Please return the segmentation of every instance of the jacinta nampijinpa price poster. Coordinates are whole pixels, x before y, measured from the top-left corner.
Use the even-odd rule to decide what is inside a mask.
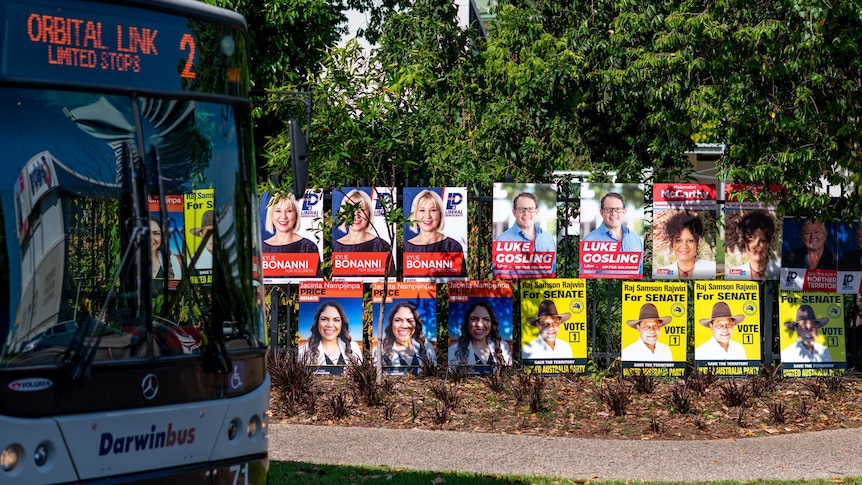
[[[537,280],[522,280],[520,284],[522,361],[526,372],[553,375],[573,373],[584,374],[587,361],[586,290],[586,281],[582,279],[541,279]]]
[[[184,216],[184,197],[180,195],[165,195],[164,205],[157,195],[148,195],[148,208],[150,215],[150,230],[157,228],[161,230],[161,237],[158,247],[153,249],[156,251],[160,266],[153,276],[156,288],[163,287],[164,280],[168,279],[168,288],[176,288],[182,278],[185,265],[182,249]],[[164,250],[165,245],[168,249],[166,261]],[[162,214],[162,204],[166,212]]]
[[[423,359],[436,363],[437,325],[436,296],[436,284],[432,282],[388,282],[386,290],[387,296],[384,310],[383,338],[380,342],[379,319],[382,306],[384,290],[382,282],[372,283],[372,334],[370,339],[375,365],[382,351],[383,358],[382,365],[383,372],[388,375],[402,376],[408,373],[417,374],[421,371]]]
[[[784,377],[806,377],[839,376],[846,372],[846,357],[843,295],[811,292],[783,292],[779,292],[779,326],[782,372]]]
[[[683,282],[623,282],[622,295],[622,308],[621,355],[623,376],[646,374],[656,376],[683,377],[686,369],[687,335],[687,285]]]
[[[710,372],[716,375],[731,377],[756,375],[760,372],[761,354],[760,297],[758,283],[743,281],[695,281],[694,286],[694,333],[694,360],[698,372]]]
[[[299,339],[299,357],[307,360],[309,365],[317,367],[316,374],[342,374],[346,365],[362,361],[363,325],[363,283],[358,281],[301,281],[299,287],[299,306],[297,331]]]
[[[782,244],[782,254],[780,284],[780,290],[811,292],[817,291],[834,293],[838,291],[837,255],[839,235],[839,224],[831,221],[827,223],[814,219],[785,216],[783,221]]]
[[[495,365],[512,365],[513,307],[513,289],[510,282],[497,280],[493,281],[475,280],[466,281],[457,280],[448,282],[449,308],[448,318],[449,332],[449,344],[447,361],[449,366],[468,366],[468,372],[475,375],[484,375]]]

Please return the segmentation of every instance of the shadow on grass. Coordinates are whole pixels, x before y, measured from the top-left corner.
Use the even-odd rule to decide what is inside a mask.
[[[323,465],[295,462],[273,461],[270,465],[268,485],[298,484],[303,485],[363,484],[417,484],[440,485],[508,485],[553,485],[584,484],[584,480],[570,480],[539,477],[500,476],[482,475],[460,472],[445,472],[421,471],[380,467],[361,467],[338,465]],[[626,482],[601,482],[608,485],[621,484]]]
[[[375,484],[400,485],[405,484],[452,485],[488,485],[492,484],[515,485],[628,485],[632,484],[679,485],[686,483],[714,485],[833,485],[838,482],[831,480],[756,480],[750,481],[674,482],[610,481],[576,480],[545,477],[531,477],[508,475],[494,476],[460,472],[445,472],[423,471],[377,467],[333,465],[322,465],[296,462],[272,461],[270,467],[268,485],[290,485]],[[862,477],[845,477],[840,483],[850,485],[862,485]]]

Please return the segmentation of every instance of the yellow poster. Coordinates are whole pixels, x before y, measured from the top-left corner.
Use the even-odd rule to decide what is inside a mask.
[[[622,296],[621,349],[621,359],[624,376],[646,373],[657,376],[681,377],[685,375],[687,331],[686,327],[687,311],[687,285],[683,282],[623,282]]]
[[[709,371],[718,375],[735,377],[759,374],[761,360],[761,336],[759,287],[757,282],[703,281],[696,281],[694,285],[694,330],[694,353],[695,365],[699,372]]]
[[[843,375],[846,370],[846,357],[843,295],[814,292],[781,292],[779,298],[779,327],[782,371],[784,377],[811,377]]]
[[[584,373],[587,361],[586,280],[573,279],[542,279],[521,281],[521,354],[525,372],[555,375],[566,373]]]

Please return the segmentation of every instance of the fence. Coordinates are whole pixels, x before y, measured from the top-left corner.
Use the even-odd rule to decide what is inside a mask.
[[[620,355],[620,334],[622,298],[622,280],[589,279],[587,283],[589,308],[588,321],[588,357],[599,368],[608,368]],[[493,197],[484,195],[469,196],[468,279],[492,279],[491,263],[492,229],[491,218]],[[574,233],[572,221],[579,209],[580,199],[574,194],[570,183],[563,183],[557,199],[557,278],[574,278],[578,276],[578,249],[579,235]],[[297,284],[285,285],[266,285],[270,300],[268,315],[271,345],[281,347],[293,345],[297,318]],[[761,303],[761,332],[764,366],[771,366],[779,357],[778,281],[758,281]],[[844,296],[845,340],[848,370],[862,359],[862,332],[858,323],[860,310],[859,297]],[[448,338],[447,292],[445,284],[438,284],[438,341],[445,342]],[[650,225],[645,221],[644,275],[651,275],[651,258]],[[371,326],[370,284],[366,284],[366,310],[363,325],[366,345]],[[513,281],[515,300],[513,311],[513,322],[521,322],[518,284]],[[517,360],[521,346],[517,323],[513,332],[513,353]],[[687,323],[688,349],[693,349],[694,319],[690,316]],[[694,281],[687,281],[688,288],[689,316],[694,315],[693,306]],[[331,254],[329,234],[325,234],[324,262]],[[331,195],[325,194],[329,209],[327,217],[331,217]],[[688,352],[687,362],[693,362],[693,352]],[[438,350],[438,356],[445,352],[445,347]],[[399,264],[397,280],[402,276]],[[400,230],[397,240],[401,248]]]

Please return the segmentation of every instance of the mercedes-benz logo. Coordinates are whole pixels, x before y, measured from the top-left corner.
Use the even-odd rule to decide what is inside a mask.
[[[152,400],[158,394],[159,386],[158,377],[154,374],[150,373],[145,376],[141,382],[141,388],[142,396],[147,400]]]

